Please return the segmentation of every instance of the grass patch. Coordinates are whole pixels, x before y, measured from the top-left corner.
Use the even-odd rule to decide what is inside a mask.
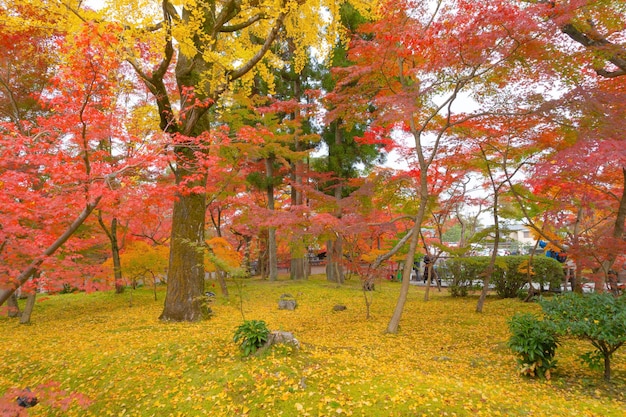
[[[539,306],[511,299],[488,298],[483,314],[474,313],[477,297],[453,298],[445,292],[431,291],[431,301],[423,302],[423,289],[411,287],[398,335],[383,334],[394,307],[400,283],[378,282],[371,307],[372,319],[365,320],[365,306],[358,281],[339,287],[327,283],[322,277],[302,282],[246,280],[243,285],[243,313],[247,320],[264,320],[270,329],[292,331],[301,343],[299,352],[282,347],[259,357],[242,358],[237,345],[232,340],[235,328],[243,322],[237,291],[233,285],[230,299],[218,298],[213,304],[214,318],[200,323],[162,323],[157,319],[163,307],[164,289],[155,303],[151,289],[135,290],[130,307],[130,293],[67,294],[43,298],[37,305],[30,326],[19,325],[16,320],[0,317],[1,351],[0,397],[10,389],[58,384],[55,389],[82,395],[91,401],[86,409],[71,397],[63,410],[42,403],[28,410],[31,416],[267,416],[333,416],[344,415],[367,416],[498,416],[623,416],[626,412],[626,356],[619,350],[614,359],[613,382],[605,384],[600,373],[589,371],[576,357],[587,348],[583,342],[568,342],[557,350],[558,367],[549,381],[529,380],[518,375],[514,355],[504,347],[509,336],[507,321],[516,311],[539,312]],[[299,301],[296,311],[277,310],[278,298],[288,292]],[[347,306],[347,311],[335,312],[331,310],[338,302]]]

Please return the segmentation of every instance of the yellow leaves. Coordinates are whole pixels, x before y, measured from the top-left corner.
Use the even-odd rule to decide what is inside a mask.
[[[527,274],[529,271],[529,264],[528,260],[523,260],[518,267],[518,272]],[[532,267],[532,265],[530,265],[530,273],[531,275],[535,275],[535,273]]]
[[[194,44],[193,39],[194,29],[189,25],[176,25],[172,30],[172,36],[178,43],[180,53],[190,58],[194,56],[199,52]]]
[[[214,237],[206,242],[209,249],[209,253],[205,260],[205,267],[207,271],[216,271],[217,268],[224,270],[230,270],[240,266],[242,258],[240,253],[234,249],[230,243],[226,239],[219,237]]]
[[[288,354],[272,350],[265,356],[243,361],[236,356],[236,347],[231,341],[232,329],[242,322],[237,298],[214,304],[215,317],[202,323],[159,323],[164,293],[155,303],[149,291],[135,290],[131,309],[126,294],[75,294],[53,297],[36,307],[33,326],[19,326],[0,316],[0,334],[4,335],[0,358],[6,369],[0,376],[0,392],[9,387],[53,380],[60,381],[63,389],[84,393],[95,401],[90,409],[71,408],[64,416],[205,416],[357,416],[396,415],[424,416],[585,415],[622,416],[624,407],[615,394],[624,384],[609,388],[599,386],[597,395],[587,385],[578,387],[569,381],[593,380],[592,373],[578,364],[575,352],[562,352],[554,386],[541,382],[519,380],[513,355],[500,347],[508,337],[507,319],[517,310],[535,311],[540,307],[514,300],[489,299],[485,314],[475,315],[475,300],[452,299],[444,292],[435,294],[427,304],[418,289],[411,288],[399,335],[385,335],[381,333],[394,306],[400,285],[395,283],[377,282],[371,320],[365,320],[359,282],[353,279],[341,287],[331,286],[322,278],[312,278],[306,282],[246,280],[242,307],[247,317],[264,318],[272,329],[292,330],[303,345],[299,352]],[[274,308],[274,300],[287,291],[298,297],[299,309],[289,314]],[[617,351],[615,361],[617,375],[625,371],[624,353]],[[328,314],[339,300],[349,307],[345,314]]]

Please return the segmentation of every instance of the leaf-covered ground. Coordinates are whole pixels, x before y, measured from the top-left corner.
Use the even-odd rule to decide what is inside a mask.
[[[157,320],[163,306],[164,290],[160,289],[157,302],[149,290],[136,290],[122,295],[103,293],[60,295],[47,298],[37,304],[32,325],[19,325],[15,319],[0,318],[1,351],[0,397],[11,398],[12,389],[29,387],[41,393],[42,403],[28,410],[31,416],[281,416],[625,416],[626,352],[618,352],[614,358],[612,383],[603,382],[601,372],[589,370],[576,358],[589,347],[583,342],[567,342],[557,350],[558,368],[551,381],[534,381],[518,375],[514,357],[505,345],[509,335],[507,320],[515,311],[539,311],[539,306],[515,300],[488,299],[483,314],[474,313],[477,298],[453,299],[445,292],[431,291],[431,301],[423,302],[423,288],[411,287],[398,335],[383,334],[400,290],[398,283],[383,282],[375,287],[371,320],[365,320],[365,302],[357,281],[338,287],[319,278],[303,282],[281,281],[276,282],[244,281],[241,300],[234,284],[228,301],[218,296],[213,306],[214,318],[200,323],[163,323]],[[265,320],[272,330],[292,331],[303,346],[298,352],[287,348],[275,349],[263,357],[242,358],[232,339],[234,330],[242,321],[241,306],[246,319]],[[297,298],[298,307],[295,311],[277,310],[278,299],[286,292]],[[348,310],[333,312],[333,305],[345,304]]]

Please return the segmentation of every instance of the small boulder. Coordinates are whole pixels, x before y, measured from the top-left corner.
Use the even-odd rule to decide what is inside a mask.
[[[333,307],[333,311],[343,311],[347,309],[346,305],[338,304]]]
[[[291,311],[295,310],[297,306],[297,302],[295,298],[289,294],[283,294],[280,298],[278,305],[279,310],[291,310]]]
[[[283,331],[272,331],[269,336],[266,344],[272,345],[281,344],[290,344],[299,347],[299,342],[291,332]]]
[[[274,345],[282,344],[286,345],[290,345],[299,350],[300,346],[299,342],[291,332],[283,331],[271,331],[266,342],[259,348],[255,354],[258,356],[263,354]]]

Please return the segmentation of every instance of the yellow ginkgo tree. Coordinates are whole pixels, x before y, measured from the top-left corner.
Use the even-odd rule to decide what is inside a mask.
[[[114,20],[118,25],[122,48],[118,51],[131,65],[154,99],[158,112],[158,121],[161,131],[169,137],[172,169],[178,189],[174,209],[165,306],[160,319],[177,321],[195,321],[201,318],[200,301],[204,284],[203,252],[195,249],[204,243],[206,198],[205,186],[211,167],[209,158],[211,118],[215,102],[228,99],[233,91],[250,88],[260,79],[272,86],[272,69],[290,66],[297,71],[302,69],[312,47],[320,54],[325,54],[339,36],[337,18],[341,4],[349,0],[165,0],[159,3],[133,0],[105,0],[96,15],[82,2],[65,0],[61,3],[82,21],[101,22]],[[354,7],[367,15],[375,1],[350,0]],[[283,62],[279,49],[295,46],[292,62]]]

